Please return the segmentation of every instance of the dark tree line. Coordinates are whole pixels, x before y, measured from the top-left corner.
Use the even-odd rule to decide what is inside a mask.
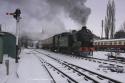
[[[125,38],[125,21],[122,25],[120,30],[115,33],[114,38],[117,39],[121,38]]]
[[[119,31],[115,33],[114,37],[116,38],[114,39],[125,38],[125,32],[123,30],[119,30]]]
[[[19,39],[19,45],[22,47],[28,48],[26,47],[30,46],[32,39],[25,35],[23,37],[22,35]]]

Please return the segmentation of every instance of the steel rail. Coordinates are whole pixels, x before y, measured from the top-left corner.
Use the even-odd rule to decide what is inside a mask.
[[[57,83],[56,82],[51,74],[45,65],[44,65],[42,60],[39,61],[43,64],[44,68],[45,68],[52,79],[53,81],[53,83]]]
[[[81,75],[82,75],[91,80],[95,83],[100,83],[98,81],[88,76],[83,73],[82,73],[79,71],[75,69],[64,63],[61,63],[64,65],[75,71]],[[47,55],[47,54],[42,53],[43,54],[50,58],[55,60],[59,62],[61,62],[59,60]],[[42,52],[36,51],[39,53],[40,53]]]
[[[118,83],[122,83],[120,81],[110,78],[100,74],[94,72],[86,69],[73,64],[69,63],[65,61],[63,62],[68,63],[68,65],[74,66],[78,68],[89,72],[93,74],[95,74],[106,79],[108,79],[112,81],[113,82]]]
[[[65,63],[69,63],[68,64],[74,66],[78,68],[89,72],[93,74],[95,74],[105,79],[107,79],[113,82],[118,83],[122,83],[120,81],[107,77],[98,73],[96,73],[92,71],[86,69],[73,64],[66,62],[67,61],[63,61],[64,63],[61,63],[66,65]],[[59,60],[52,57],[47,54],[43,53],[40,52],[35,50],[37,52],[45,55],[59,62],[61,62]],[[67,65],[67,66],[68,66],[69,65]],[[70,68],[71,68],[71,67],[70,66]],[[73,67],[73,69],[74,69],[74,68]],[[80,74],[81,74],[81,73],[80,72]]]
[[[48,64],[49,65],[55,69],[59,72],[62,73],[66,78],[67,76],[67,80],[68,79],[74,83],[78,83],[78,82],[66,74],[61,71],[57,68],[51,64],[43,60],[44,59],[38,56],[36,57],[38,57],[44,61],[44,63]],[[54,83],[56,83],[56,82],[52,76],[52,78]],[[46,70],[50,71],[48,69]],[[49,73],[50,73],[51,72],[49,72]]]

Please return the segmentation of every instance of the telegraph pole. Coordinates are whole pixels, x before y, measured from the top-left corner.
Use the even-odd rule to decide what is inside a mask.
[[[12,15],[16,21],[16,61],[14,62],[18,63],[18,56],[19,44],[19,24],[21,17],[20,18],[21,10],[18,8],[17,8],[14,13],[6,13],[6,15]]]
[[[102,23],[102,28],[101,39],[103,38],[103,19],[102,21],[101,25]]]

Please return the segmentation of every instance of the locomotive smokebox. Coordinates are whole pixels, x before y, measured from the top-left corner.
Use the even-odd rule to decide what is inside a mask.
[[[82,44],[82,46],[89,46],[91,44],[89,42],[93,39],[93,35],[91,31],[89,29],[88,30],[86,26],[83,26],[82,29],[77,32],[77,40],[81,42]]]

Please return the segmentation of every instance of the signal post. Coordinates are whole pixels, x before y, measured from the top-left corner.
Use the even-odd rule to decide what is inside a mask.
[[[17,8],[14,13],[6,13],[6,15],[12,15],[16,21],[16,57],[15,62],[18,63],[18,50],[20,49],[19,46],[19,26],[18,26],[20,21],[21,17],[20,18],[21,10],[18,8]]]

